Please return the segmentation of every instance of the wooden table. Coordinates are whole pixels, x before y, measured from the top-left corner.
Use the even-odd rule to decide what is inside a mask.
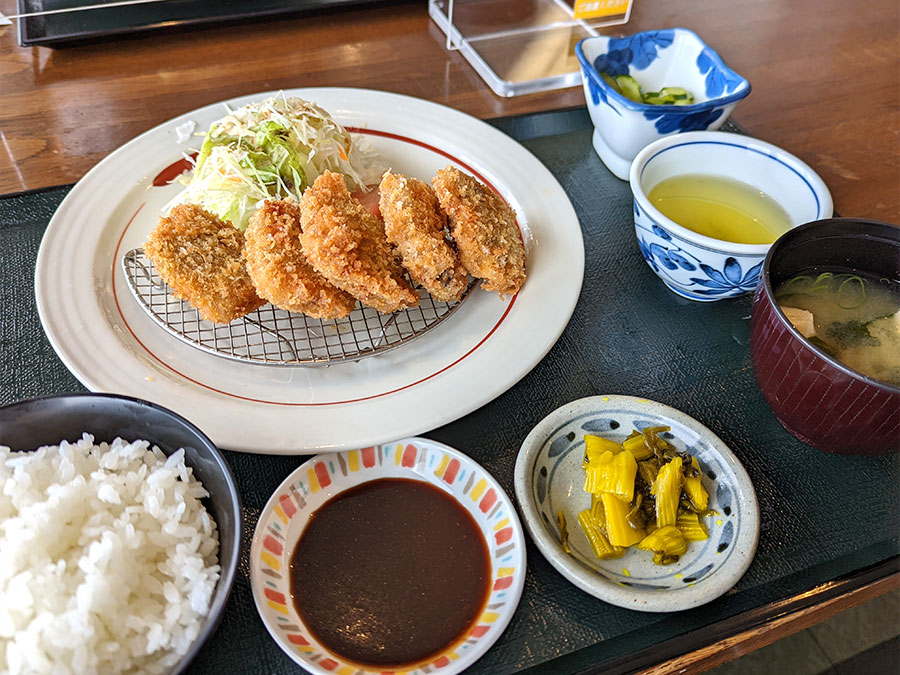
[[[15,26],[0,27],[0,195],[76,182],[97,162],[126,141],[157,124],[191,109],[235,96],[283,88],[332,85],[383,89],[437,101],[485,119],[583,105],[581,87],[509,99],[495,97],[459,53],[445,51],[443,33],[428,19],[424,1],[304,15],[261,23],[167,32],[61,50],[18,47]],[[894,0],[872,0],[856,10],[837,0],[735,0],[727,5],[676,0],[638,0],[629,24],[609,30],[619,35],[645,29],[681,26],[693,29],[753,84],[753,94],[737,108],[734,116],[750,133],[798,155],[820,173],[831,190],[838,213],[900,223],[900,92],[897,75],[900,8]],[[757,627],[711,638],[711,646],[653,670],[685,669],[696,672],[766,644],[897,586],[898,574],[874,575],[863,583],[828,585],[787,601],[783,612],[767,607]],[[16,2],[0,0],[0,11],[11,15]]]
[[[445,51],[443,34],[428,17],[424,0],[294,17],[262,23],[163,33],[62,50],[18,47],[15,26],[0,27],[0,194],[74,182],[105,155],[152,126],[194,108],[234,96],[283,88],[330,85],[375,88],[431,99],[483,118],[584,105],[580,87],[503,100],[493,94],[459,53]],[[874,0],[854,9],[837,0],[735,0],[726,6],[685,0],[637,0],[630,23],[609,30],[616,33],[677,26],[692,28],[753,84],[753,93],[736,109],[735,118],[752,134],[793,152],[818,171],[832,191],[836,210],[841,214],[900,222],[900,92],[897,75],[900,9],[894,0]],[[11,15],[15,1],[0,0],[0,11]]]

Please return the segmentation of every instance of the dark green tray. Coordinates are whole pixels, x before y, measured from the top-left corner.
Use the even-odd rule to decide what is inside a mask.
[[[607,172],[591,147],[591,125],[583,109],[494,121],[495,125],[519,140],[550,168],[571,198],[583,229],[586,260],[584,286],[571,322],[554,348],[521,382],[489,404],[455,422],[424,434],[470,455],[492,473],[512,497],[515,456],[527,432],[550,411],[576,398],[607,393],[642,396],[673,406],[698,419],[726,442],[744,465],[754,483],[761,507],[761,536],[755,561],[730,593],[703,607],[674,614],[645,614],[607,605],[575,588],[557,573],[529,541],[527,577],[521,605],[497,644],[468,672],[500,674],[526,670],[536,673],[625,672],[644,667],[737,633],[792,607],[801,607],[897,571],[900,548],[900,499],[897,457],[853,457],[826,455],[795,440],[778,424],[754,383],[748,348],[750,297],[704,304],[683,300],[667,290],[642,259],[635,241],[629,186]],[[0,198],[0,404],[34,396],[83,390],[57,358],[42,332],[34,304],[33,267],[43,229],[69,186]],[[191,673],[296,673],[299,668],[271,641],[252,603],[246,554],[259,513],[276,487],[305,458],[261,456],[226,452],[241,489],[246,524],[242,565],[220,628],[194,662]]]

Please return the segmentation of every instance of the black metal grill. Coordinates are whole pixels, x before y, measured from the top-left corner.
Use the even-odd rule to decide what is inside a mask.
[[[165,330],[182,341],[211,354],[243,362],[274,365],[328,365],[383,353],[408,343],[425,333],[455,312],[469,294],[476,281],[471,281],[462,299],[454,304],[436,301],[423,288],[417,288],[421,303],[416,307],[386,315],[358,304],[348,317],[334,320],[314,319],[302,314],[285,311],[268,304],[228,324],[215,324],[200,317],[199,312],[186,301],[178,299],[158,275],[151,261],[145,257],[142,247],[127,252],[123,259],[123,268],[129,287],[141,306]]]

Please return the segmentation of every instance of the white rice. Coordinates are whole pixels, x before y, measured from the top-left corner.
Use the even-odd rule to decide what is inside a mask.
[[[185,464],[183,449],[168,457],[145,441],[95,444],[87,433],[78,443],[44,447],[32,452],[14,452],[0,445],[0,673],[159,673],[168,671],[191,646],[204,621],[220,571],[216,523],[200,502],[207,492]]]

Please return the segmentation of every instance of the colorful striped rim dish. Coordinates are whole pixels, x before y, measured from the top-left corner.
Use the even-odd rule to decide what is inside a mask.
[[[471,514],[479,526],[489,549],[492,568],[491,590],[483,613],[465,638],[452,645],[429,662],[404,671],[391,672],[421,675],[438,671],[444,675],[462,671],[486,652],[509,623],[521,597],[526,569],[523,531],[511,501],[493,477],[471,459],[448,446],[422,438],[410,438],[398,442],[314,457],[296,469],[277,489],[260,515],[251,545],[250,562],[251,582],[255,603],[265,626],[280,647],[296,662],[312,673],[320,674],[355,675],[370,672],[384,672],[384,668],[366,667],[342,659],[323,648],[304,626],[292,601],[289,574],[290,557],[311,514],[333,496],[356,485],[381,478],[410,478],[436,485],[453,495]]]

